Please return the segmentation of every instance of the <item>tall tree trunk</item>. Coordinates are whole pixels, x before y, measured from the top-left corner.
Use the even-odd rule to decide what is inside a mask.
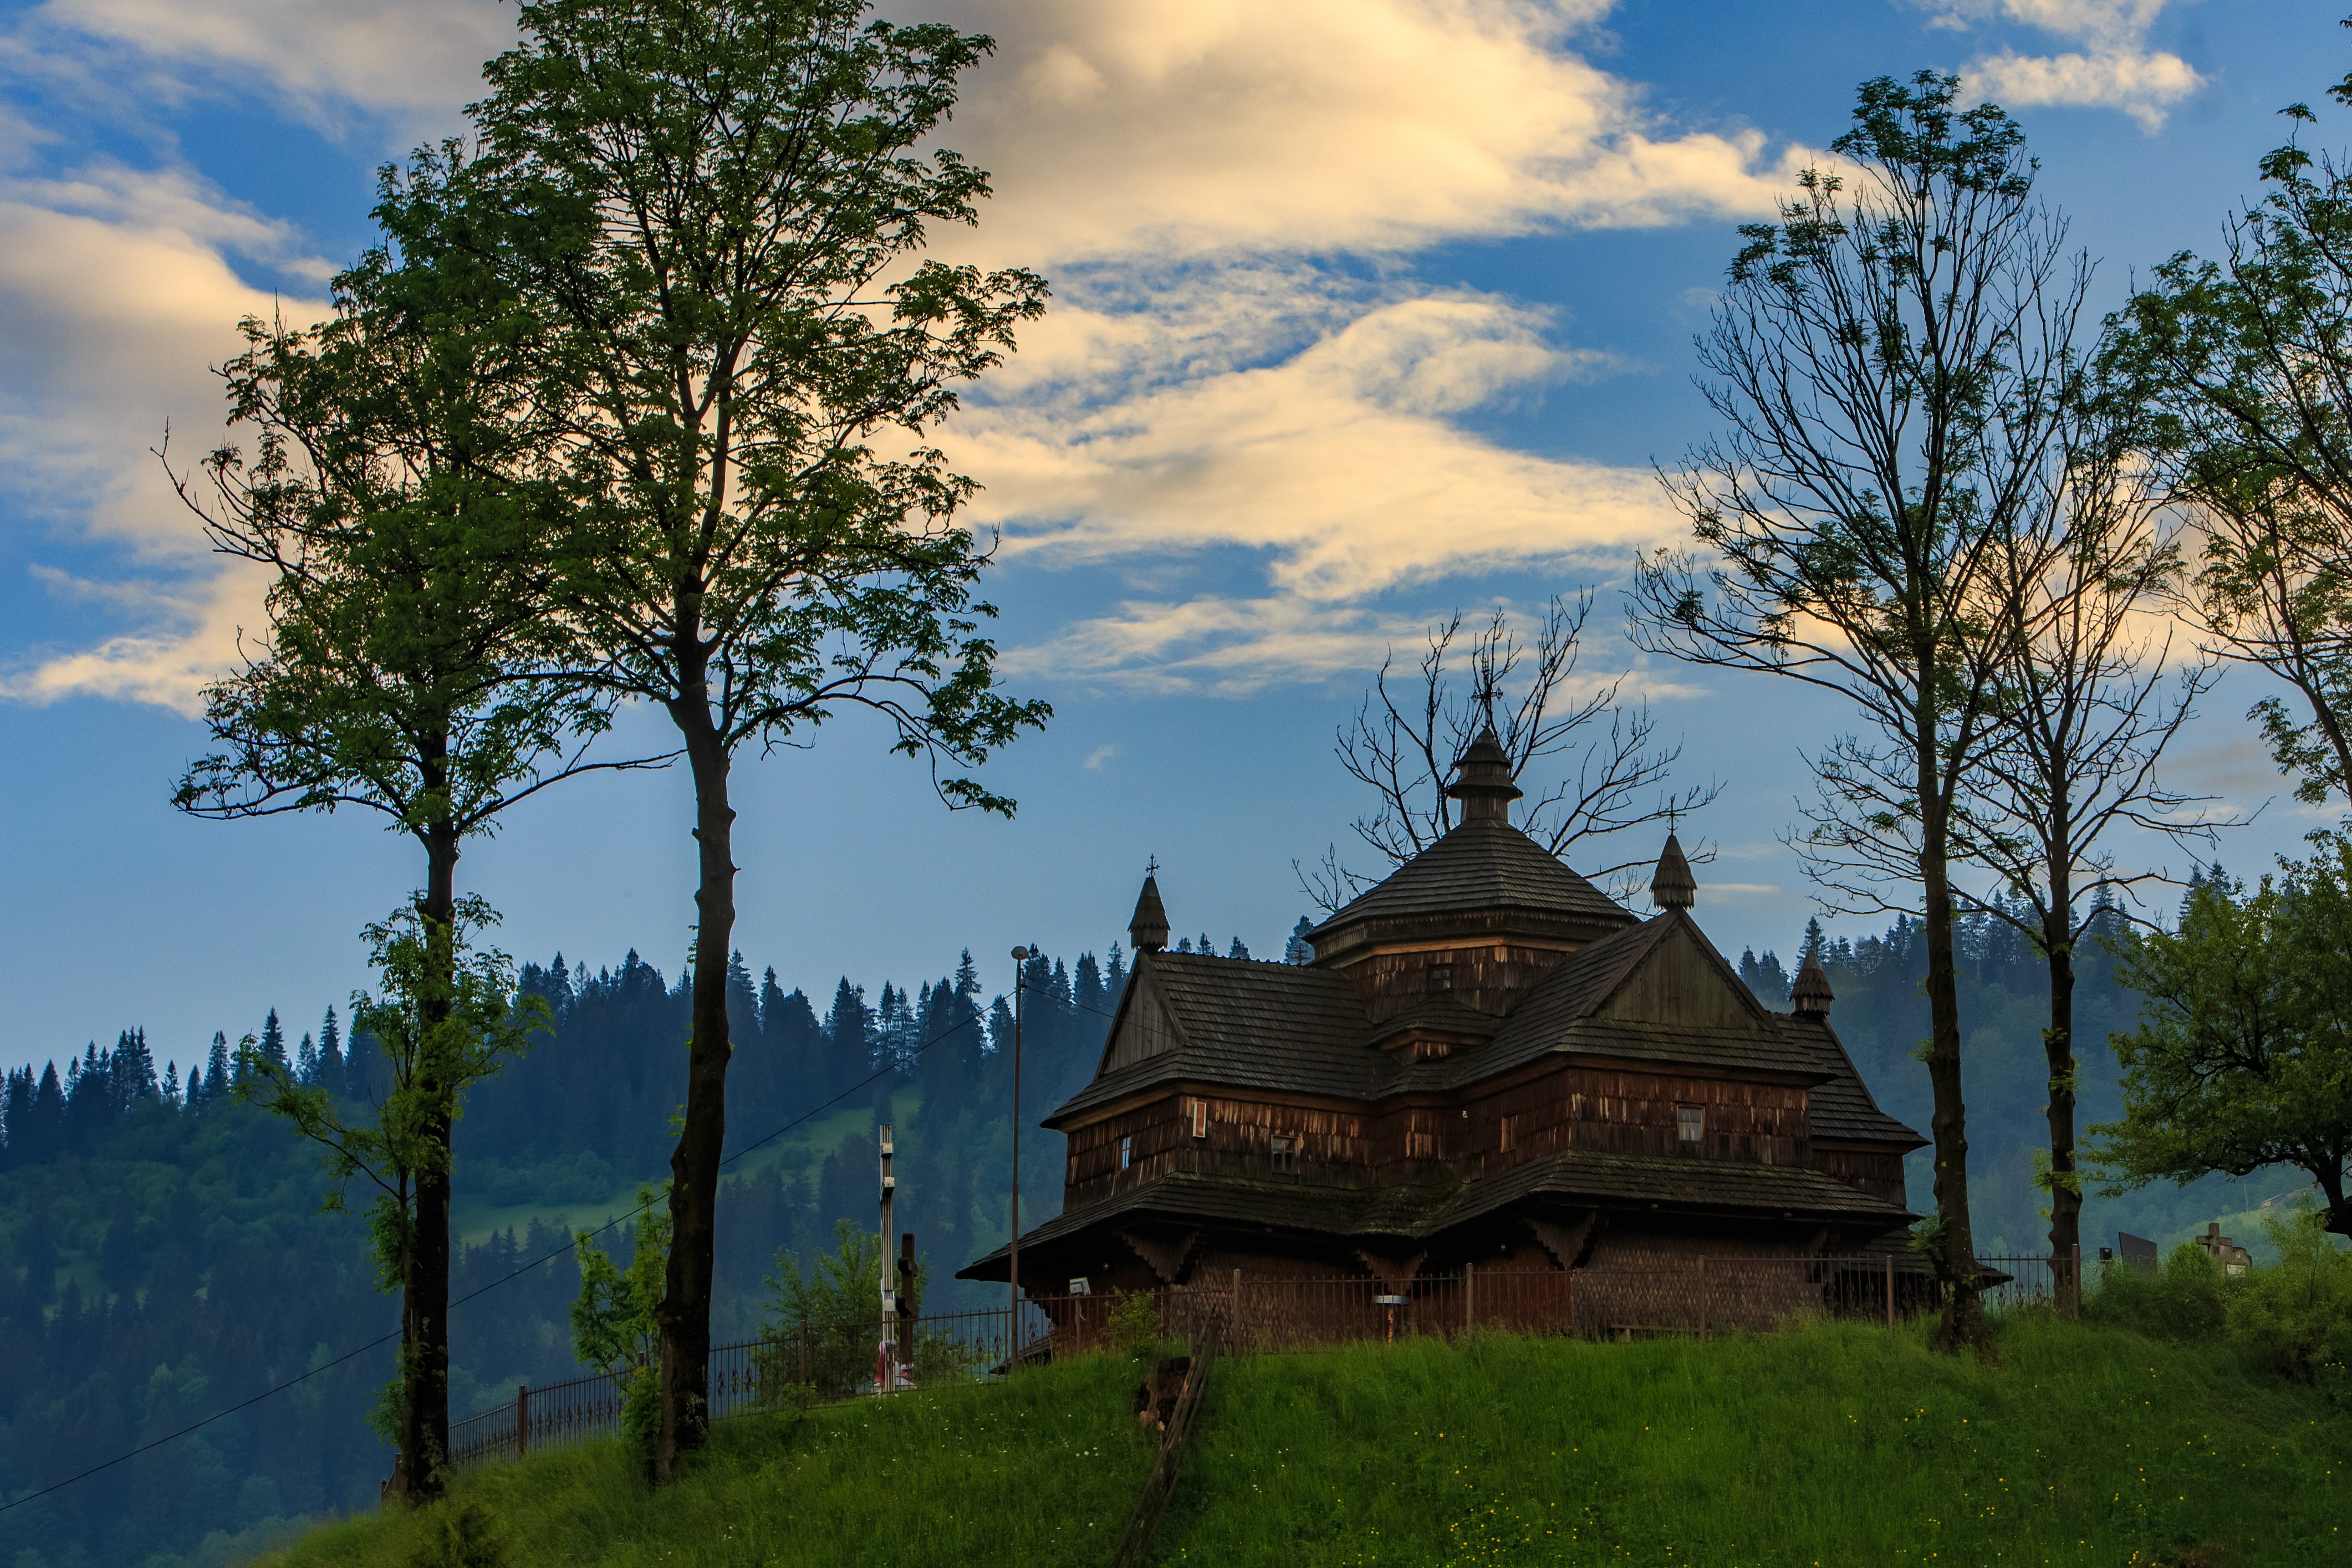
[[[415,1276],[412,1312],[416,1328],[414,1448],[409,1449],[409,1486],[417,1503],[439,1498],[449,1480],[449,1191],[452,1187],[452,1154],[448,1142],[457,1120],[442,1057],[442,1031],[449,1023],[449,998],[457,985],[457,831],[439,821],[425,831],[425,895],[415,904],[425,927],[425,959],[433,968],[424,988],[424,1049],[419,1055],[419,1088],[431,1109],[425,1125],[431,1155],[416,1176],[416,1239],[411,1251]]]
[[[672,1238],[660,1307],[660,1425],[653,1460],[656,1483],[675,1480],[680,1457],[703,1446],[708,1429],[708,1364],[715,1249],[715,1207],[725,1134],[725,1083],[730,1051],[727,1007],[727,965],[734,914],[729,753],[713,722],[698,678],[671,710],[683,736],[696,789],[699,872],[688,1090],[683,1125],[671,1162]]]
[[[430,973],[424,979],[416,1088],[430,1110],[423,1132],[429,1148],[416,1176],[415,1227],[409,1249],[404,1305],[406,1353],[403,1445],[405,1487],[411,1502],[433,1501],[445,1491],[448,1470],[449,1300],[453,1108],[440,1052],[455,977],[455,873],[458,856],[457,835],[446,825],[435,825],[422,834],[427,852],[427,885],[418,904]]]
[[[2061,1313],[2071,1318],[2080,1315],[2082,1282],[2079,1272],[2081,1195],[2075,1158],[2075,1064],[2071,1044],[2074,983],[2070,886],[2064,876],[2053,872],[2051,912],[2045,923],[2044,937],[2050,984],[2050,1024],[2044,1034],[2049,1080],[2047,1113],[2050,1137],[2051,1243]]]
[[[1927,988],[1932,1025],[1927,1062],[1933,1098],[1934,1189],[1941,1231],[1941,1269],[1946,1294],[1937,1342],[1946,1350],[1981,1345],[1986,1329],[1978,1291],[1968,1186],[1966,1122],[1956,980],[1953,915],[1948,879],[1948,817],[1935,750],[1934,713],[1925,712],[1917,739],[1918,798],[1922,807],[1921,872],[1928,960]]]

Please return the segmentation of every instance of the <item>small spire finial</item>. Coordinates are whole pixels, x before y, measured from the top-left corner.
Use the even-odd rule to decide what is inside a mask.
[[[1131,950],[1139,953],[1162,950],[1166,947],[1170,930],[1168,919],[1156,882],[1158,864],[1155,855],[1149,860],[1146,876],[1129,928]]]
[[[1676,835],[1671,830],[1655,869],[1650,889],[1654,902],[1660,910],[1687,910],[1695,906],[1696,884]]]
[[[1792,1011],[1799,1017],[1827,1019],[1834,996],[1819,958],[1818,945],[1809,945],[1797,976],[1791,987],[1790,998]]]
[[[1514,780],[1510,758],[1491,723],[1486,727],[1456,759],[1454,782],[1445,789],[1445,795],[1463,803],[1462,823],[1489,822],[1508,825],[1509,802],[1524,795]]]

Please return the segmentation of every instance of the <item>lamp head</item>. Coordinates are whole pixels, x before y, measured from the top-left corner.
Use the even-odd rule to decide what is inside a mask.
[[[1012,949],[1011,956],[1015,962],[1025,962],[1031,956],[1031,950],[1026,946],[1017,946]]]

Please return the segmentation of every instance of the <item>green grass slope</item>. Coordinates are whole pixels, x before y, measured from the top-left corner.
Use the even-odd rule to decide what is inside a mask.
[[[2352,1424],[2320,1396],[2255,1374],[2231,1348],[2155,1343],[2127,1333],[2027,1319],[2005,1325],[1998,1366],[1930,1355],[1920,1334],[1834,1325],[1754,1339],[1611,1345],[1499,1337],[1232,1361],[1219,1366],[1157,1561],[1215,1565],[1695,1564],[1701,1568],[1923,1563],[2148,1564],[2196,1547],[2194,1561],[2258,1565],[2352,1563]],[[1135,1375],[1129,1364],[1097,1359],[1042,1370],[1003,1388],[964,1388],[722,1425],[712,1452],[675,1491],[648,1492],[614,1445],[571,1448],[467,1477],[457,1499],[495,1517],[507,1564],[852,1565],[1093,1565],[1106,1563],[1150,1459],[1130,1413]],[[461,1563],[437,1548],[447,1510],[321,1528],[276,1561],[291,1565]]]

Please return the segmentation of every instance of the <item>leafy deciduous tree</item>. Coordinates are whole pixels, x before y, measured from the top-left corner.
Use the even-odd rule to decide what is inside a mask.
[[[949,27],[866,21],[863,0],[539,0],[520,8],[524,42],[486,68],[490,95],[472,110],[488,165],[478,211],[511,217],[496,257],[552,323],[544,365],[560,387],[577,526],[565,613],[594,652],[583,666],[605,691],[659,706],[675,723],[694,779],[699,878],[688,1099],[670,1184],[674,1239],[662,1313],[663,1421],[655,1469],[663,1479],[704,1437],[717,1194],[730,1054],[726,963],[735,913],[730,771],[745,747],[806,744],[806,731],[846,706],[863,706],[893,727],[895,749],[928,759],[947,803],[1009,812],[1012,802],[950,769],[971,767],[1048,713],[1000,694],[973,589],[989,555],[954,518],[976,486],[949,466],[929,433],[955,406],[958,385],[995,366],[1018,324],[1043,310],[1041,278],[921,259],[929,225],[971,223],[987,180],[951,152],[916,152],[952,108],[960,75],[992,46]]]
[[[1664,550],[1642,562],[1633,591],[1636,643],[1694,663],[1770,673],[1826,689],[1856,705],[1878,740],[1845,742],[1815,768],[1832,777],[1841,755],[1870,758],[1906,786],[1895,803],[1898,835],[1916,840],[1884,867],[1916,890],[1926,928],[1937,1210],[1929,1237],[1947,1287],[1941,1343],[1977,1345],[1984,1337],[1969,1219],[1949,870],[1955,796],[1988,719],[1997,674],[1979,620],[1997,542],[2014,528],[2050,447],[2086,273],[2063,261],[2063,227],[2036,203],[2022,130],[1995,105],[1957,109],[1958,78],[1922,72],[1907,84],[1879,78],[1862,86],[1852,129],[1832,144],[1850,172],[1809,169],[1775,224],[1751,225],[1699,354],[1711,378],[1701,385],[1727,430],[1662,478],[1713,559]]]
[[[334,282],[335,317],[308,331],[247,319],[246,351],[225,367],[232,422],[258,433],[255,455],[226,444],[176,485],[220,550],[268,569],[268,634],[206,693],[206,724],[222,748],[192,765],[174,796],[182,810],[223,820],[356,806],[379,813],[424,851],[425,880],[407,934],[404,915],[371,930],[379,955],[408,967],[383,982],[415,1015],[404,1047],[369,1025],[394,1080],[372,1134],[344,1122],[329,1086],[304,1086],[286,1071],[282,1038],[239,1061],[239,1087],[330,1143],[341,1171],[366,1169],[397,1202],[398,1222],[379,1216],[378,1235],[403,1295],[404,1353],[396,1427],[404,1485],[415,1497],[437,1495],[446,1461],[449,1136],[466,1085],[499,1061],[447,1010],[468,1001],[465,930],[489,919],[487,907],[460,901],[455,880],[461,847],[520,800],[585,768],[584,740],[604,727],[609,700],[582,685],[533,679],[562,627],[549,613],[551,491],[538,472],[547,434],[520,351],[533,337],[515,298],[451,242],[445,194],[463,159],[447,148],[419,155],[404,181],[387,170],[378,213],[387,238]]]
[[[2126,1189],[2160,1178],[2184,1182],[2217,1170],[2240,1176],[2273,1165],[2304,1169],[2325,1198],[2327,1229],[2352,1237],[2352,1203],[2347,1197],[2347,1168],[2352,1166],[2352,845],[2339,841],[2251,891],[2218,874],[2191,890],[2177,929],[2138,936],[2120,954],[2116,977],[2146,998],[2141,1028],[2112,1040],[2124,1074],[2125,1118],[2097,1126],[2094,1158]]]

